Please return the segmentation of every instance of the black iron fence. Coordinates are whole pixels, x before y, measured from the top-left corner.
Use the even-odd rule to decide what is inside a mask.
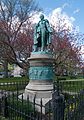
[[[9,120],[84,120],[84,79],[82,82],[82,80],[80,81],[58,81],[54,83],[54,87],[53,91],[52,98],[44,107],[43,103],[43,99],[41,99],[39,104],[36,103],[36,98],[34,98],[33,102],[30,102],[29,100],[29,96],[27,96],[27,100],[24,100],[24,98],[23,93],[21,98],[17,97],[21,94],[21,90],[24,89],[27,83],[21,84],[19,82],[17,86],[16,84],[16,90],[14,91],[7,91],[7,88],[4,92],[4,89],[0,91],[0,114],[1,116],[5,116]],[[8,83],[7,86],[10,86]]]
[[[64,119],[67,120],[84,120],[84,80],[66,80],[64,81],[59,81],[58,84],[59,92],[63,94],[65,99],[65,106]]]

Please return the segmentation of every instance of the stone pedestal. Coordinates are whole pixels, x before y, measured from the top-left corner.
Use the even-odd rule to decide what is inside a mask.
[[[53,83],[54,74],[53,70],[53,66],[54,60],[51,53],[49,52],[32,52],[31,57],[29,59],[30,66],[29,71],[29,77],[30,81],[28,85],[26,86],[24,96],[25,99],[28,99],[26,98],[28,94],[29,98],[29,100],[33,102],[34,97],[36,97],[36,103],[39,103],[42,97],[43,103],[44,106],[52,97]]]

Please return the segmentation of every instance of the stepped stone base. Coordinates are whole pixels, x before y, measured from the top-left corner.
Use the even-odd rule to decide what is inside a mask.
[[[53,89],[53,87],[52,83],[45,81],[46,82],[42,81],[34,81],[36,82],[31,81],[26,87],[25,90],[25,94],[28,94],[30,99],[33,100],[34,97],[39,98],[51,98],[51,94]]]

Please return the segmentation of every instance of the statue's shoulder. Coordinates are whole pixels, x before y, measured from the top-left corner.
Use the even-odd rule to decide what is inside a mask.
[[[38,23],[38,24],[41,23],[41,19]]]
[[[45,22],[49,23],[50,22],[46,19],[45,18]]]

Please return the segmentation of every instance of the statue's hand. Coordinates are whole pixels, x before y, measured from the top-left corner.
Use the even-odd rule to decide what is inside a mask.
[[[51,27],[49,32],[52,33],[53,31],[53,29]]]

